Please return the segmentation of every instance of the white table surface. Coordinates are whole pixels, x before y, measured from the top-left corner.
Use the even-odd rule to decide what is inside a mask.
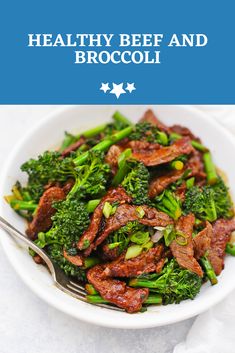
[[[194,319],[190,319],[180,323],[159,328],[140,330],[119,330],[102,328],[81,322],[66,315],[49,306],[31,292],[16,274],[7,259],[0,245],[0,266],[1,270],[0,283],[0,353],[120,353],[171,353],[175,344],[184,339]],[[14,144],[28,129],[47,114],[61,107],[57,106],[0,106],[0,166],[3,163]],[[212,114],[222,115],[227,113],[221,107],[211,106],[198,106],[198,108],[208,111]],[[227,112],[235,109],[228,105]]]

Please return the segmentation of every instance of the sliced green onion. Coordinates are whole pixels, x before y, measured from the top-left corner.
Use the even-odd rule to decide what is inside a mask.
[[[103,209],[103,215],[104,215],[106,219],[110,217],[112,210],[112,206],[109,202],[105,202]]]
[[[158,131],[157,134],[157,140],[160,144],[164,145],[168,145],[168,137],[166,133],[162,131]]]
[[[122,242],[117,242],[109,244],[108,243],[108,248],[111,250],[119,246]]]
[[[182,170],[184,168],[184,164],[183,162],[179,160],[174,160],[176,161],[171,162],[171,164],[170,164],[172,168],[178,170]]]
[[[167,225],[163,231],[164,239],[166,247],[167,245],[168,247],[175,238],[175,233],[173,225],[169,224],[171,225]]]
[[[86,206],[88,213],[90,213],[94,212],[94,211],[100,202],[100,199],[96,199],[88,201],[87,205]]]
[[[99,258],[95,257],[87,257],[84,261],[84,268],[87,269],[94,266],[99,263],[100,263],[100,262]]]
[[[144,209],[140,206],[136,207],[136,212],[138,216],[138,217],[142,219],[144,217],[145,213]]]
[[[125,257],[126,260],[136,257],[141,254],[142,250],[143,250],[142,246],[138,245],[133,245],[131,246],[127,249],[127,251]]]
[[[164,231],[166,227],[158,226],[154,226],[156,227],[152,227],[155,229],[162,232],[163,231]]]
[[[106,219],[107,218],[108,218],[115,213],[117,209],[117,205],[112,206],[109,202],[105,202],[103,209],[103,213]]]
[[[151,240],[146,243],[142,245],[142,247],[144,250],[148,250],[152,248],[154,244]]]
[[[177,243],[178,244],[184,246],[188,244],[188,239],[187,234],[186,236],[183,232],[177,231],[176,232],[176,236],[175,240]]]
[[[192,177],[186,180],[186,185],[187,189],[189,189],[193,187],[195,182],[195,177]]]
[[[135,233],[131,236],[131,239],[130,237],[131,242],[141,245],[142,244],[144,244],[148,242],[150,238],[149,236],[149,232],[143,232],[139,231]]]

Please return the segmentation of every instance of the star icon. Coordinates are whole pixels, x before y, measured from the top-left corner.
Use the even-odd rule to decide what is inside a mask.
[[[121,94],[125,94],[126,93],[124,89],[123,88],[123,83],[118,84],[112,83],[113,87],[111,91],[110,92],[111,94],[115,94],[117,99],[119,98]]]
[[[135,85],[134,87],[134,83],[127,83],[127,85],[126,90],[130,92],[128,93],[132,93],[132,91],[136,90]]]
[[[100,89],[101,90],[105,93],[110,90],[109,85],[109,83],[102,83]]]

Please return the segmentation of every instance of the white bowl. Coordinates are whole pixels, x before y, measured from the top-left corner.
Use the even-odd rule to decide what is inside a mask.
[[[206,310],[223,299],[235,286],[235,259],[230,256],[226,256],[225,269],[219,277],[219,284],[212,287],[208,283],[202,286],[201,292],[193,301],[188,300],[176,305],[150,307],[146,313],[130,314],[105,309],[81,302],[66,294],[55,287],[46,268],[36,265],[28,254],[26,248],[21,244],[11,239],[5,232],[1,231],[1,240],[5,253],[21,278],[37,295],[50,304],[62,311],[74,317],[94,324],[116,328],[145,328],[165,325],[177,322],[194,316]],[[147,108],[146,106],[78,106],[67,108],[59,112],[54,113],[47,117],[25,136],[23,140],[16,146],[9,157],[1,178],[0,213],[17,228],[24,231],[25,227],[25,222],[13,212],[3,199],[3,195],[9,194],[11,187],[16,180],[25,181],[25,177],[20,171],[20,165],[31,157],[35,157],[46,149],[56,147],[63,138],[63,132],[67,130],[72,132],[81,131],[109,120],[113,112],[117,109],[134,121],[138,120]],[[235,186],[232,182],[235,178],[235,164],[231,162],[231,157],[235,150],[235,143],[232,135],[216,122],[197,110],[188,106],[155,106],[150,108],[155,110],[157,116],[167,124],[181,124],[187,126],[197,135],[201,137],[203,142],[211,149],[216,164],[227,174],[231,187],[232,195],[235,195]]]

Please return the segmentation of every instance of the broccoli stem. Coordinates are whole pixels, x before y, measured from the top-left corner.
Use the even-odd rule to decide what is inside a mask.
[[[95,288],[94,288],[92,284],[87,283],[85,286],[86,292],[87,290],[88,295],[94,295],[98,294],[98,293]]]
[[[96,199],[88,201],[86,208],[87,208],[88,213],[90,213],[94,212],[95,208],[97,207],[100,202],[100,199]]]
[[[59,152],[62,152],[73,143],[77,140],[76,139],[75,136],[70,134],[66,133],[66,135],[59,149]]]
[[[77,140],[78,139],[82,136],[84,136],[86,138],[90,138],[95,136],[104,131],[107,126],[107,124],[105,123],[90,129],[80,134],[76,135]]]
[[[24,191],[22,192],[23,200],[26,201],[31,201],[32,199],[29,193],[30,192]]]
[[[114,178],[113,179],[112,184],[113,186],[117,186],[117,185],[121,184],[121,183],[126,175],[128,173],[129,169],[128,165],[125,163],[122,168],[119,168]]]
[[[35,204],[31,201],[25,201],[13,199],[13,200],[10,201],[10,205],[13,209],[17,211],[22,210],[35,211],[37,207],[37,204]]]
[[[139,287],[152,288],[150,289],[158,287],[158,283],[157,285],[155,281],[147,280],[149,279],[139,278],[134,278],[129,281],[129,286],[134,287]]]
[[[16,199],[21,200],[23,200],[23,198],[20,191],[15,184],[12,188],[12,192]]]
[[[218,180],[218,176],[217,175],[215,166],[212,160],[212,157],[210,152],[206,152],[205,154],[204,152],[203,159],[204,163],[205,171],[207,175],[207,180],[210,185],[214,185]]]
[[[235,256],[235,244],[229,243],[227,243],[226,246],[226,253],[231,254],[229,255]]]
[[[200,143],[194,140],[192,140],[191,143],[194,148],[202,152],[207,152],[208,150],[209,149]]]
[[[132,122],[118,111],[117,111],[113,114],[112,118],[117,122],[119,122],[129,126],[133,126]]]
[[[23,211],[25,210],[20,211],[22,210],[14,210],[19,216],[27,220],[27,221],[31,221],[32,219],[30,218],[32,218],[31,214],[28,214],[30,213]]]
[[[91,150],[96,151],[105,151],[111,146],[117,142],[128,136],[132,131],[132,127],[128,127],[124,129],[120,131],[119,131],[111,136],[104,140],[103,140],[93,147]],[[89,154],[88,151],[86,151],[79,156],[74,159],[73,161],[76,166],[82,165],[87,159]]]
[[[99,295],[87,295],[86,298],[88,302],[94,304],[105,303],[109,303],[108,301],[104,299]],[[156,294],[157,295],[149,295],[147,299],[144,302],[144,304],[162,304],[162,297],[160,295]]]
[[[191,143],[194,148],[202,152],[207,152],[208,150],[209,149],[197,141],[193,140],[192,139]],[[182,138],[183,136],[177,133],[174,133],[174,132],[170,134],[170,140],[178,140]]]
[[[181,135],[177,133],[173,132],[174,133],[171,133],[169,137],[171,141],[173,141],[178,140],[182,138],[182,135]]]
[[[160,202],[161,202],[160,204],[156,204],[156,207],[160,210],[166,213],[171,217],[176,220],[180,217],[182,213],[181,208],[179,203],[175,198],[172,193],[167,190],[166,190],[164,195]]]
[[[108,301],[104,299],[99,295],[87,295],[86,298],[89,303],[96,304],[105,303],[109,303]]]
[[[167,196],[167,198],[164,197],[162,200],[162,203],[166,208],[167,209],[173,214],[175,213],[176,207],[179,205],[175,205],[175,200],[172,200],[171,198]]]
[[[80,137],[83,136],[87,138],[90,138],[104,131],[107,126],[107,124],[103,124],[98,126],[97,126],[94,128],[92,128],[82,133],[75,135],[73,135],[67,134],[64,140],[63,141],[59,151],[61,152],[66,148],[68,147],[73,143],[79,140]]]
[[[115,186],[119,185],[123,180],[126,175],[129,171],[129,167],[127,163],[128,158],[130,157],[132,152],[130,148],[129,148],[124,151],[123,151],[119,157],[118,162],[119,168],[112,182],[112,185]]]
[[[5,195],[4,198],[6,202],[10,204],[11,201],[14,200],[15,200],[14,195]]]
[[[162,302],[162,296],[157,294],[153,295],[149,295],[147,299],[144,302],[144,304],[160,304],[161,306]]]
[[[204,270],[205,270],[206,274],[212,285],[214,285],[218,283],[218,281],[216,275],[212,266],[210,262],[206,256],[205,254],[200,260],[201,263]]]

